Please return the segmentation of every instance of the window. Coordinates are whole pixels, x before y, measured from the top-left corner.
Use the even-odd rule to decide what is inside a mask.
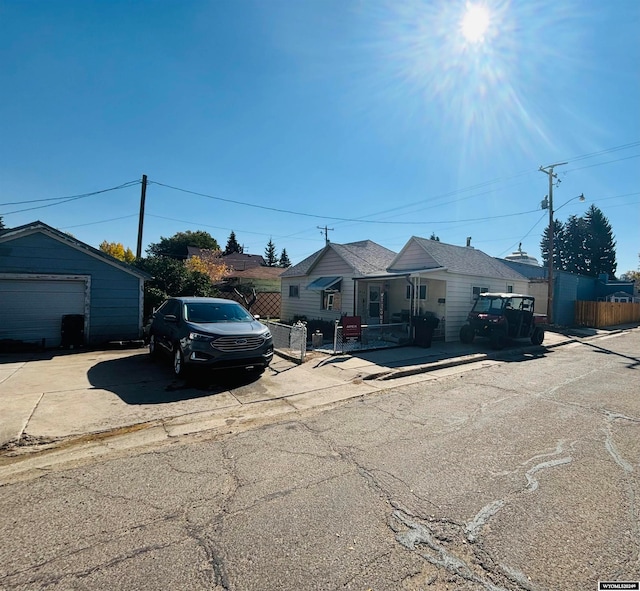
[[[289,297],[294,298],[299,298],[299,285],[290,285],[289,288]]]
[[[340,293],[334,290],[329,291],[322,291],[322,310],[341,310],[341,298]]]
[[[486,293],[490,290],[486,287],[473,286],[472,289],[472,301],[474,301],[478,299],[479,294],[484,293]]]
[[[507,285],[507,293],[513,293],[513,285]]]
[[[418,300],[427,300],[427,286],[428,285],[424,284],[419,286],[418,291]],[[406,289],[406,299],[411,299],[412,286],[407,284]]]

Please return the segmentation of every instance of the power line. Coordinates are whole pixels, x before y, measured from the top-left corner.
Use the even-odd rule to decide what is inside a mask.
[[[58,205],[112,191],[123,189],[140,183],[137,179],[136,181],[131,181],[117,186],[88,193],[65,197],[54,198],[39,200],[32,200],[20,202],[13,202],[0,204],[0,206],[13,205],[24,203],[32,203],[46,201],[57,201],[57,203],[52,203],[44,205],[21,209],[2,213],[3,216],[6,215],[50,207]]]

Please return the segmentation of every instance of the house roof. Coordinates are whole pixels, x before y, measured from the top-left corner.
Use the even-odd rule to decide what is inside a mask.
[[[261,255],[238,253],[231,253],[222,256],[223,261],[227,266],[232,267],[236,270],[239,271],[255,267],[266,266],[266,261]]]
[[[454,273],[523,281],[527,278],[500,261],[475,248],[447,244],[439,241],[422,238],[413,236],[407,243],[389,266],[390,271],[394,269],[394,264],[401,259],[403,253],[413,242],[418,245],[429,255],[425,257],[425,267],[414,269],[416,271],[439,268]]]
[[[355,275],[362,275],[381,274],[385,272],[396,253],[370,240],[365,240],[356,242],[344,244],[329,243],[322,249],[314,253],[296,265],[287,269],[280,277],[288,277],[308,275],[324,254],[331,250],[343,259],[353,270]]]
[[[103,260],[106,263],[119,268],[126,272],[143,279],[152,279],[151,275],[83,242],[68,234],[54,228],[38,220],[18,227],[8,229],[0,230],[0,243],[5,242],[36,233],[42,233],[71,247],[84,252],[89,255]]]

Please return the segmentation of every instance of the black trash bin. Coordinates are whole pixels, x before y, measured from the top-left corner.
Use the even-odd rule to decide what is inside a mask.
[[[412,320],[414,328],[414,344],[419,347],[430,348],[432,342],[433,334],[439,323],[439,319],[432,314],[426,314],[428,315],[417,316],[413,316]]]
[[[61,347],[68,348],[80,347],[84,345],[84,316],[79,314],[62,315],[61,332]]]

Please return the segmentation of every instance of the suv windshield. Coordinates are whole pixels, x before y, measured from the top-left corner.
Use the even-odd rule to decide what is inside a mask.
[[[497,315],[501,315],[504,304],[504,300],[501,298],[479,297],[475,304],[473,309],[475,312],[482,313]]]
[[[240,305],[232,302],[213,303],[209,302],[197,302],[195,303],[186,303],[184,306],[184,314],[185,320],[196,323],[244,322],[248,322],[254,320],[252,316],[245,311]]]

